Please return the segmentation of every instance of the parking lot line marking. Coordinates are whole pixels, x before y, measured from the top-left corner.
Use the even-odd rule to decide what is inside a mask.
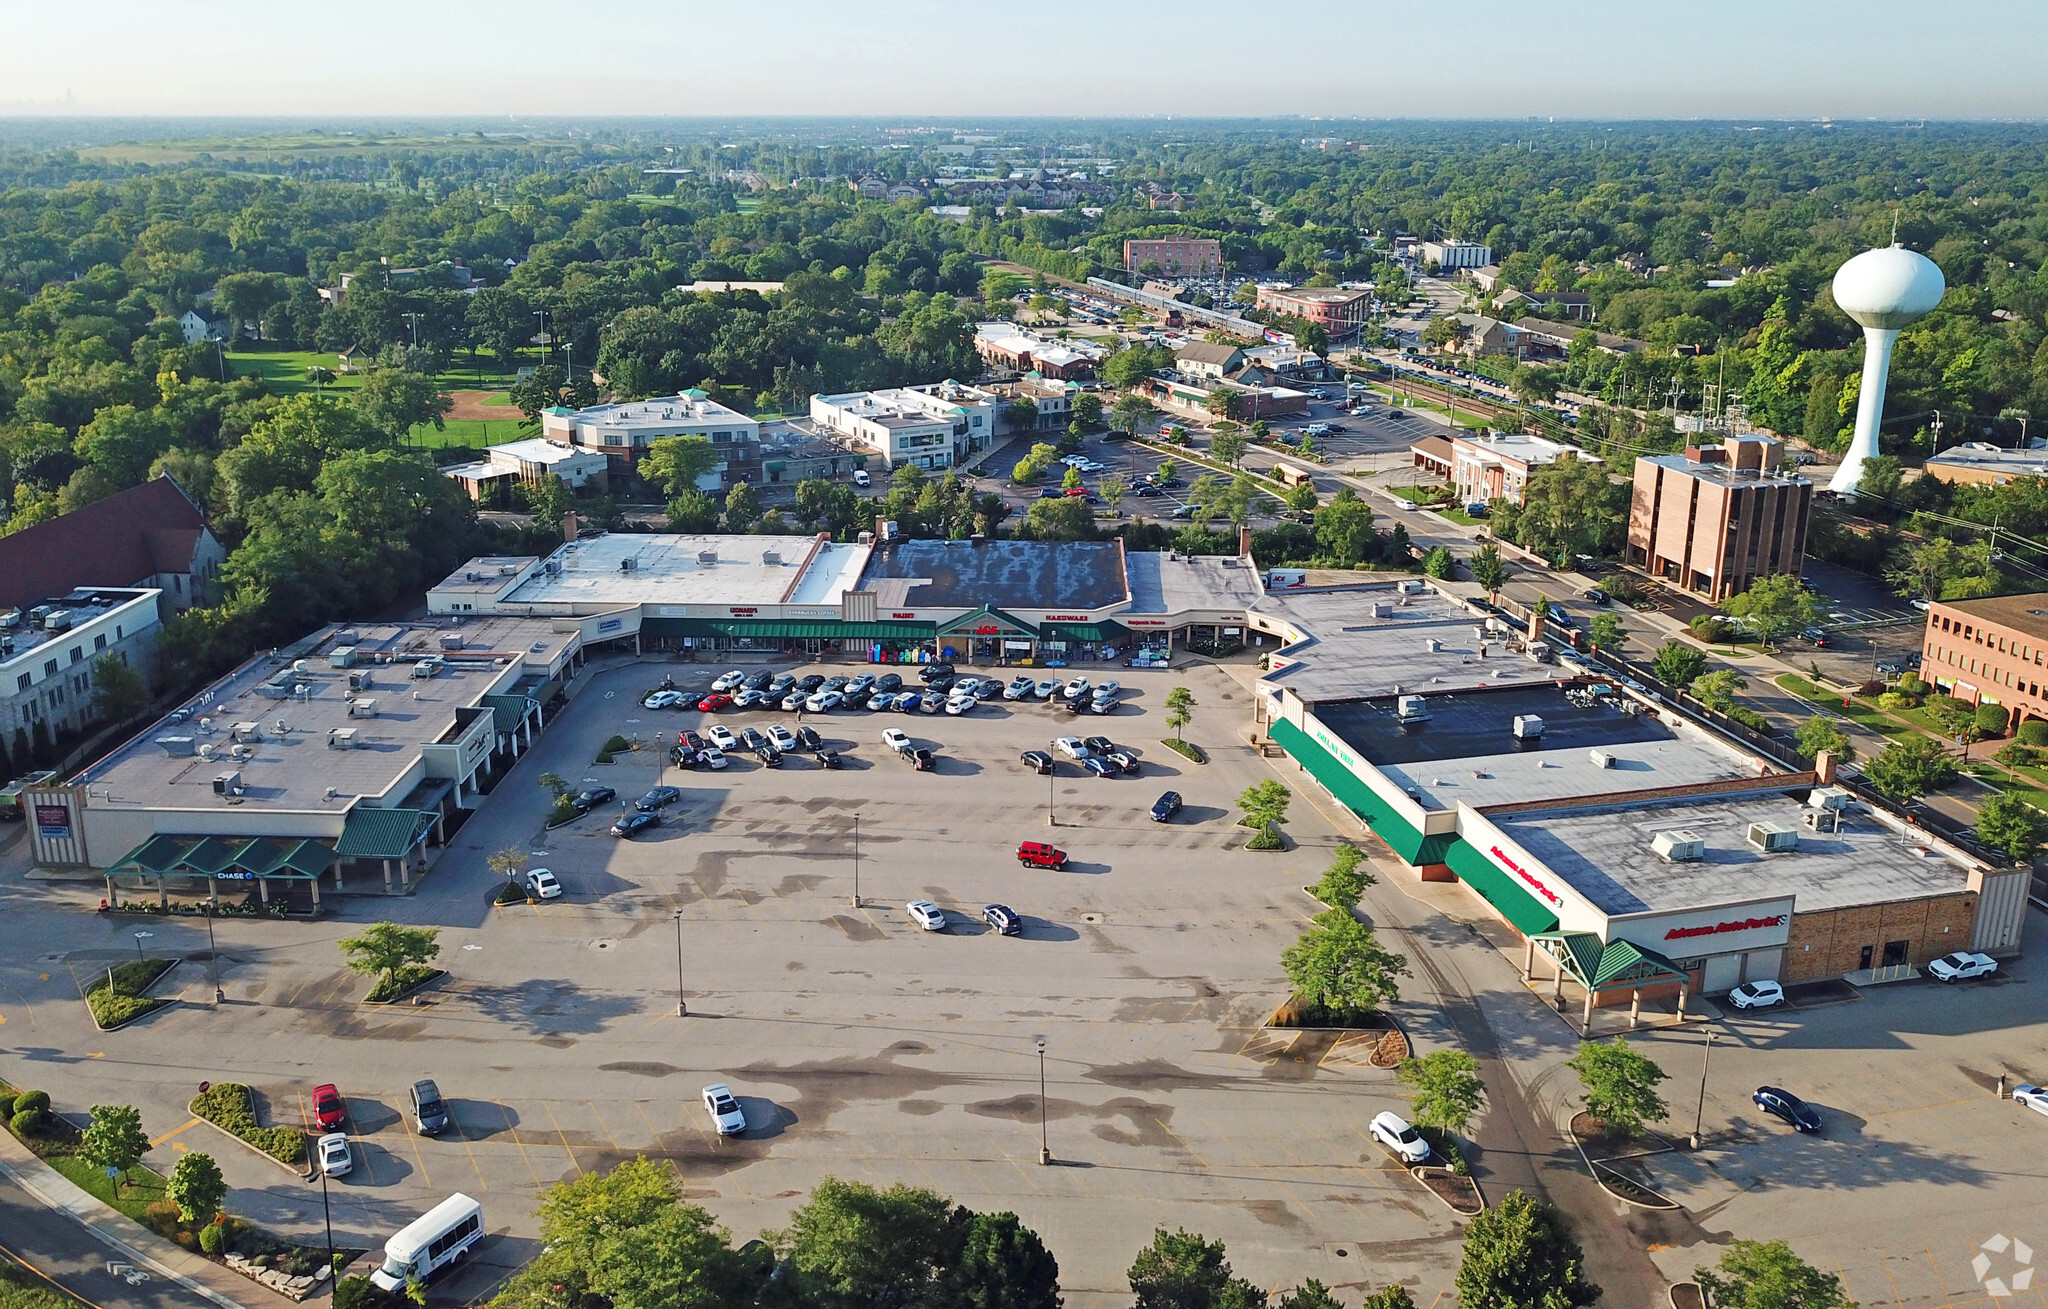
[[[151,1147],[159,1146],[202,1122],[201,1118],[195,1117],[184,1124],[170,1132],[150,1140]]]
[[[1953,1306],[1954,1302],[1946,1287],[1945,1280],[1939,1270],[1938,1263],[1932,1253],[1931,1248],[1922,1246],[1929,1260],[1930,1268],[1934,1273],[1937,1287],[1941,1290],[1945,1304]]]
[[[1163,1118],[1155,1113],[1153,1117],[1155,1126],[1170,1137],[1211,1176],[1221,1181],[1238,1195],[1241,1200],[1249,1201],[1250,1197],[1230,1179],[1215,1168],[1207,1159],[1197,1152],[1177,1133],[1167,1126]]]
[[[558,1122],[552,1112],[552,1108],[546,1100],[540,1101],[555,1127],[556,1134],[561,1138],[562,1145],[569,1157],[572,1167],[576,1168],[580,1176],[584,1171],[576,1158],[575,1154]]]
[[[498,1107],[506,1128],[507,1134],[527,1166],[537,1186],[544,1185],[523,1143],[519,1139],[518,1132],[512,1120],[507,1106],[500,1103]]]
[[[420,1149],[417,1134],[413,1131],[412,1126],[401,1111],[399,1119],[402,1128],[411,1144],[423,1181],[431,1188],[431,1178],[424,1161],[424,1157]]]
[[[594,1116],[610,1142],[616,1154],[624,1155],[615,1136],[604,1120],[601,1112],[594,1102],[586,1100],[586,1104],[592,1109]]]
[[[1340,1166],[1346,1170],[1362,1174],[1377,1189],[1384,1193],[1390,1193],[1391,1189],[1376,1169],[1367,1168],[1360,1164],[1346,1160]],[[1336,1148],[1318,1134],[1310,1127],[1304,1125],[1301,1130],[1317,1140],[1330,1154],[1333,1160],[1339,1158]],[[1355,1125],[1350,1128],[1355,1134],[1358,1130]],[[1368,1138],[1361,1138],[1367,1140],[1368,1145],[1372,1144]]]
[[[1271,1134],[1260,1124],[1254,1121],[1253,1126],[1279,1149],[1296,1159],[1300,1164],[1318,1175],[1318,1181],[1323,1181],[1321,1175],[1326,1165],[1305,1160],[1282,1141]],[[1351,1208],[1363,1218],[1370,1219],[1371,1215],[1343,1193],[1342,1188],[1347,1185],[1356,1187],[1356,1183],[1348,1182],[1329,1183],[1325,1185],[1334,1185],[1339,1188],[1334,1193],[1340,1202]]]
[[[688,879],[697,889],[701,902],[709,904],[722,923],[730,924],[731,918],[704,887],[694,874],[687,874]]]
[[[1246,1166],[1262,1174],[1277,1172],[1283,1169],[1258,1163],[1252,1155],[1234,1140],[1222,1132],[1205,1118],[1197,1119],[1211,1134],[1240,1155]],[[1294,1202],[1299,1204],[1313,1221],[1322,1222],[1321,1215],[1309,1204],[1296,1198]],[[1285,1189],[1290,1189],[1296,1184],[1285,1178],[1268,1178],[1261,1179],[1271,1181]]]

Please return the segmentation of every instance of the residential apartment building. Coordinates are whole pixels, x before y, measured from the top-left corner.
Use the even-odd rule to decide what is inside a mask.
[[[1976,703],[1990,703],[2008,709],[2014,726],[2028,718],[2048,718],[2048,594],[2037,593],[1931,604],[1923,638],[1921,676],[1952,696]]]
[[[694,389],[677,395],[575,409],[557,406],[541,413],[543,438],[581,450],[600,452],[608,458],[607,477],[620,484],[634,476],[636,465],[654,441],[668,436],[692,435],[712,441],[721,462],[699,480],[700,489],[711,491],[742,481],[759,481],[759,422],[710,399],[706,392]]]
[[[1460,434],[1451,438],[1451,479],[1464,503],[1487,503],[1500,498],[1518,505],[1523,502],[1527,482],[1536,469],[1563,459],[1574,459],[1597,464],[1603,461],[1578,447],[1525,433],[1489,433],[1474,435]]]
[[[1175,371],[1185,380],[1192,382],[1218,382],[1245,364],[1245,350],[1232,344],[1196,340],[1189,342],[1178,350],[1175,357]]]
[[[34,737],[38,722],[53,736],[94,722],[92,664],[101,657],[112,656],[137,669],[148,683],[162,619],[162,592],[152,588],[81,587],[67,593],[57,593],[32,606],[0,613],[0,732],[6,732],[11,749]]]
[[[1301,318],[1321,326],[1333,342],[1352,338],[1369,319],[1374,303],[1371,291],[1334,288],[1296,288],[1286,289],[1263,285],[1258,288],[1257,309]]]
[[[876,452],[890,470],[904,463],[935,470],[950,468],[973,452],[987,448],[993,436],[1000,397],[981,389],[949,381],[920,387],[813,396],[810,403],[811,420],[825,429]]]
[[[1782,462],[1782,441],[1758,436],[1742,436],[1718,446],[1690,447],[1682,454],[1640,457],[1635,463],[1627,554],[1630,564],[1715,602],[1746,590],[1758,577],[1800,571],[1806,542],[1813,486],[1806,477],[1776,472]]]
[[[1434,263],[1444,272],[1460,269],[1478,269],[1494,263],[1491,247],[1482,243],[1452,240],[1422,242],[1420,249],[1421,259],[1426,263]]]
[[[599,451],[580,449],[543,438],[530,438],[489,447],[484,460],[444,467],[444,475],[461,483],[473,501],[494,500],[513,483],[534,483],[553,475],[574,490],[596,483],[601,485],[609,472],[609,458]]]
[[[1224,271],[1220,242],[1214,239],[1182,238],[1125,240],[1124,245],[1125,270],[1133,272],[1153,272],[1170,277],[1218,276]]]
[[[146,588],[161,592],[160,606],[167,616],[210,601],[227,551],[210,529],[203,511],[172,478],[164,475],[0,539],[0,610],[27,608],[82,587]]]

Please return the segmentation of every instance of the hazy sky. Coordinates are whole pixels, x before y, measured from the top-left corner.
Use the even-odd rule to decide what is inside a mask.
[[[2038,65],[2048,41],[2048,0],[1972,0],[1946,5],[1898,0],[1577,0],[1385,4],[1375,0],[1246,3],[1217,0],[1038,0],[1020,5],[902,0],[597,0],[590,2],[371,0],[193,9],[152,0],[0,0],[0,112],[123,114],[777,114],[982,115],[1085,114],[1674,117],[1707,116],[2048,117],[2048,83]]]

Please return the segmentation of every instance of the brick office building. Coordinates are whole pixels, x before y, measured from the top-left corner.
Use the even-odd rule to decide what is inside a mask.
[[[1164,238],[1125,240],[1124,245],[1125,269],[1132,272],[1151,271],[1146,265],[1156,265],[1159,275],[1170,277],[1215,276],[1222,274],[1223,266],[1220,242],[1214,239]]]
[[[1369,319],[1373,305],[1373,297],[1370,291],[1333,288],[1278,288],[1261,285],[1258,289],[1256,307],[1260,310],[1300,318],[1317,324],[1323,328],[1333,342],[1346,341],[1353,337]]]
[[[1973,702],[2000,705],[2009,711],[2014,725],[2029,718],[2048,718],[2048,594],[2033,594],[1933,603],[1923,637],[1921,676],[1952,696]]]
[[[1813,487],[1804,476],[1780,474],[1782,443],[1772,438],[1742,435],[1718,446],[1688,448],[1682,455],[1644,456],[1635,461],[1627,561],[1653,575],[1716,602],[1746,590],[1757,578],[1780,573],[1798,573],[1802,565]]]

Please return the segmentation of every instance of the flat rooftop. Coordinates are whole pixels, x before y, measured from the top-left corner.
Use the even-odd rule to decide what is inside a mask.
[[[72,639],[72,630],[110,614],[147,601],[152,611],[143,622],[156,619],[154,610],[160,591],[148,588],[82,587],[69,593],[24,606],[19,611],[19,621],[15,626],[0,627],[0,668],[31,657],[36,663],[48,658],[51,652],[45,648]],[[72,615],[70,626],[60,631],[52,631],[30,619],[31,610],[46,605],[53,611],[66,611]],[[85,649],[86,664],[97,655],[97,650]],[[115,639],[109,632],[109,644]]]
[[[2048,640],[2048,593],[2032,593],[1978,599],[1938,602],[1942,609],[1987,625],[2004,627],[2039,639]]]
[[[788,599],[791,604],[838,604],[845,592],[856,589],[872,548],[861,544],[828,542],[820,546],[809,567],[803,571],[796,590]]]
[[[1192,556],[1176,553],[1140,552],[1127,555],[1126,568],[1131,594],[1130,613],[1138,615],[1169,615],[1195,610],[1241,610],[1250,608],[1266,595],[1259,570],[1243,559],[1233,556]]]
[[[1728,487],[1810,485],[1810,480],[1803,476],[1740,470],[1723,463],[1703,463],[1690,461],[1682,454],[1640,456],[1637,462],[1649,462],[1664,468],[1711,484]]]
[[[1505,652],[1502,635],[1488,638],[1488,654],[1481,658],[1476,630],[1483,622],[1459,603],[1430,588],[1404,596],[1392,584],[1317,592],[1292,590],[1269,593],[1254,608],[1306,635],[1306,640],[1282,649],[1290,665],[1262,676],[1262,682],[1290,690],[1312,704],[1335,700],[1369,699],[1403,693],[1436,695],[1485,687],[1540,686],[1581,676],[1580,670],[1567,665],[1539,663],[1525,655]],[[1427,648],[1432,639],[1440,643],[1437,651]],[[1375,606],[1385,606],[1385,613],[1375,616]]]
[[[1931,473],[1944,467],[1986,469],[2002,476],[2048,477],[2048,450],[1979,449],[1959,445],[1929,456],[1923,462]]]
[[[1930,844],[1922,834],[1891,826],[1862,805],[1851,806],[1838,832],[1815,832],[1801,826],[1805,790],[1697,803],[1524,814],[1494,819],[1502,830],[1607,914],[1700,908],[1794,893],[1799,912],[1904,900],[1964,890],[1970,865]],[[1692,831],[1704,838],[1707,856],[1699,862],[1666,863],[1650,847],[1656,833],[1674,829]],[[1796,850],[1764,856],[1746,842],[1748,827],[1761,821],[1798,831]]]
[[[241,803],[261,809],[343,812],[358,795],[382,797],[413,767],[423,744],[439,741],[494,683],[517,681],[506,674],[527,656],[544,659],[571,635],[554,632],[547,620],[496,617],[468,622],[458,629],[422,624],[366,624],[330,629],[299,659],[261,657],[250,661],[192,701],[185,721],[161,720],[91,766],[76,781],[92,787],[95,808],[210,809],[228,803],[212,791],[217,775],[240,770],[244,781]],[[369,672],[373,685],[357,694],[376,702],[375,717],[350,717],[348,672]],[[257,724],[252,758],[237,761],[229,755],[236,723]],[[449,664],[432,679],[412,679],[411,664],[431,654],[441,654]],[[346,644],[359,650],[354,670],[330,667],[329,653]],[[330,749],[327,734],[333,728],[354,728],[358,734],[353,749]],[[159,738],[189,738],[195,754],[172,754]],[[284,699],[260,694],[256,688],[281,682]],[[460,635],[464,648],[444,650],[441,637]],[[291,697],[290,688],[303,683],[311,692],[306,700]],[[214,758],[197,755],[198,748],[209,748]]]
[[[539,556],[479,556],[472,559],[431,588],[438,592],[456,593],[495,594],[511,578],[539,562]],[[490,470],[491,464],[475,465]]]
[[[1122,550],[1117,542],[1047,542],[1002,539],[982,541],[910,540],[876,544],[861,578],[862,589],[875,591],[881,608],[973,609],[982,605],[1039,610],[1098,610],[1123,603],[1128,595]]]
[[[559,407],[545,412],[577,426],[594,426],[604,428],[656,428],[682,423],[727,422],[751,425],[752,419],[710,399],[700,390],[669,396],[594,406],[578,410]]]
[[[551,612],[589,613],[647,603],[765,605],[784,603],[784,596],[795,592],[816,540],[809,536],[609,533],[568,544],[548,559],[559,571],[537,573],[501,599],[501,606],[545,606]],[[838,603],[838,592],[818,597],[816,603]]]
[[[1313,708],[1318,719],[1362,756],[1378,765],[1426,764],[1518,752],[1511,728],[1516,715],[1535,715],[1544,721],[1540,750],[1553,753],[1649,744],[1673,739],[1674,730],[1661,721],[1620,709],[1618,696],[1581,696],[1577,703],[1558,684],[1434,694],[1412,689],[1410,694],[1423,694],[1430,719],[1404,726],[1395,717],[1397,699],[1393,696],[1317,702]]]

